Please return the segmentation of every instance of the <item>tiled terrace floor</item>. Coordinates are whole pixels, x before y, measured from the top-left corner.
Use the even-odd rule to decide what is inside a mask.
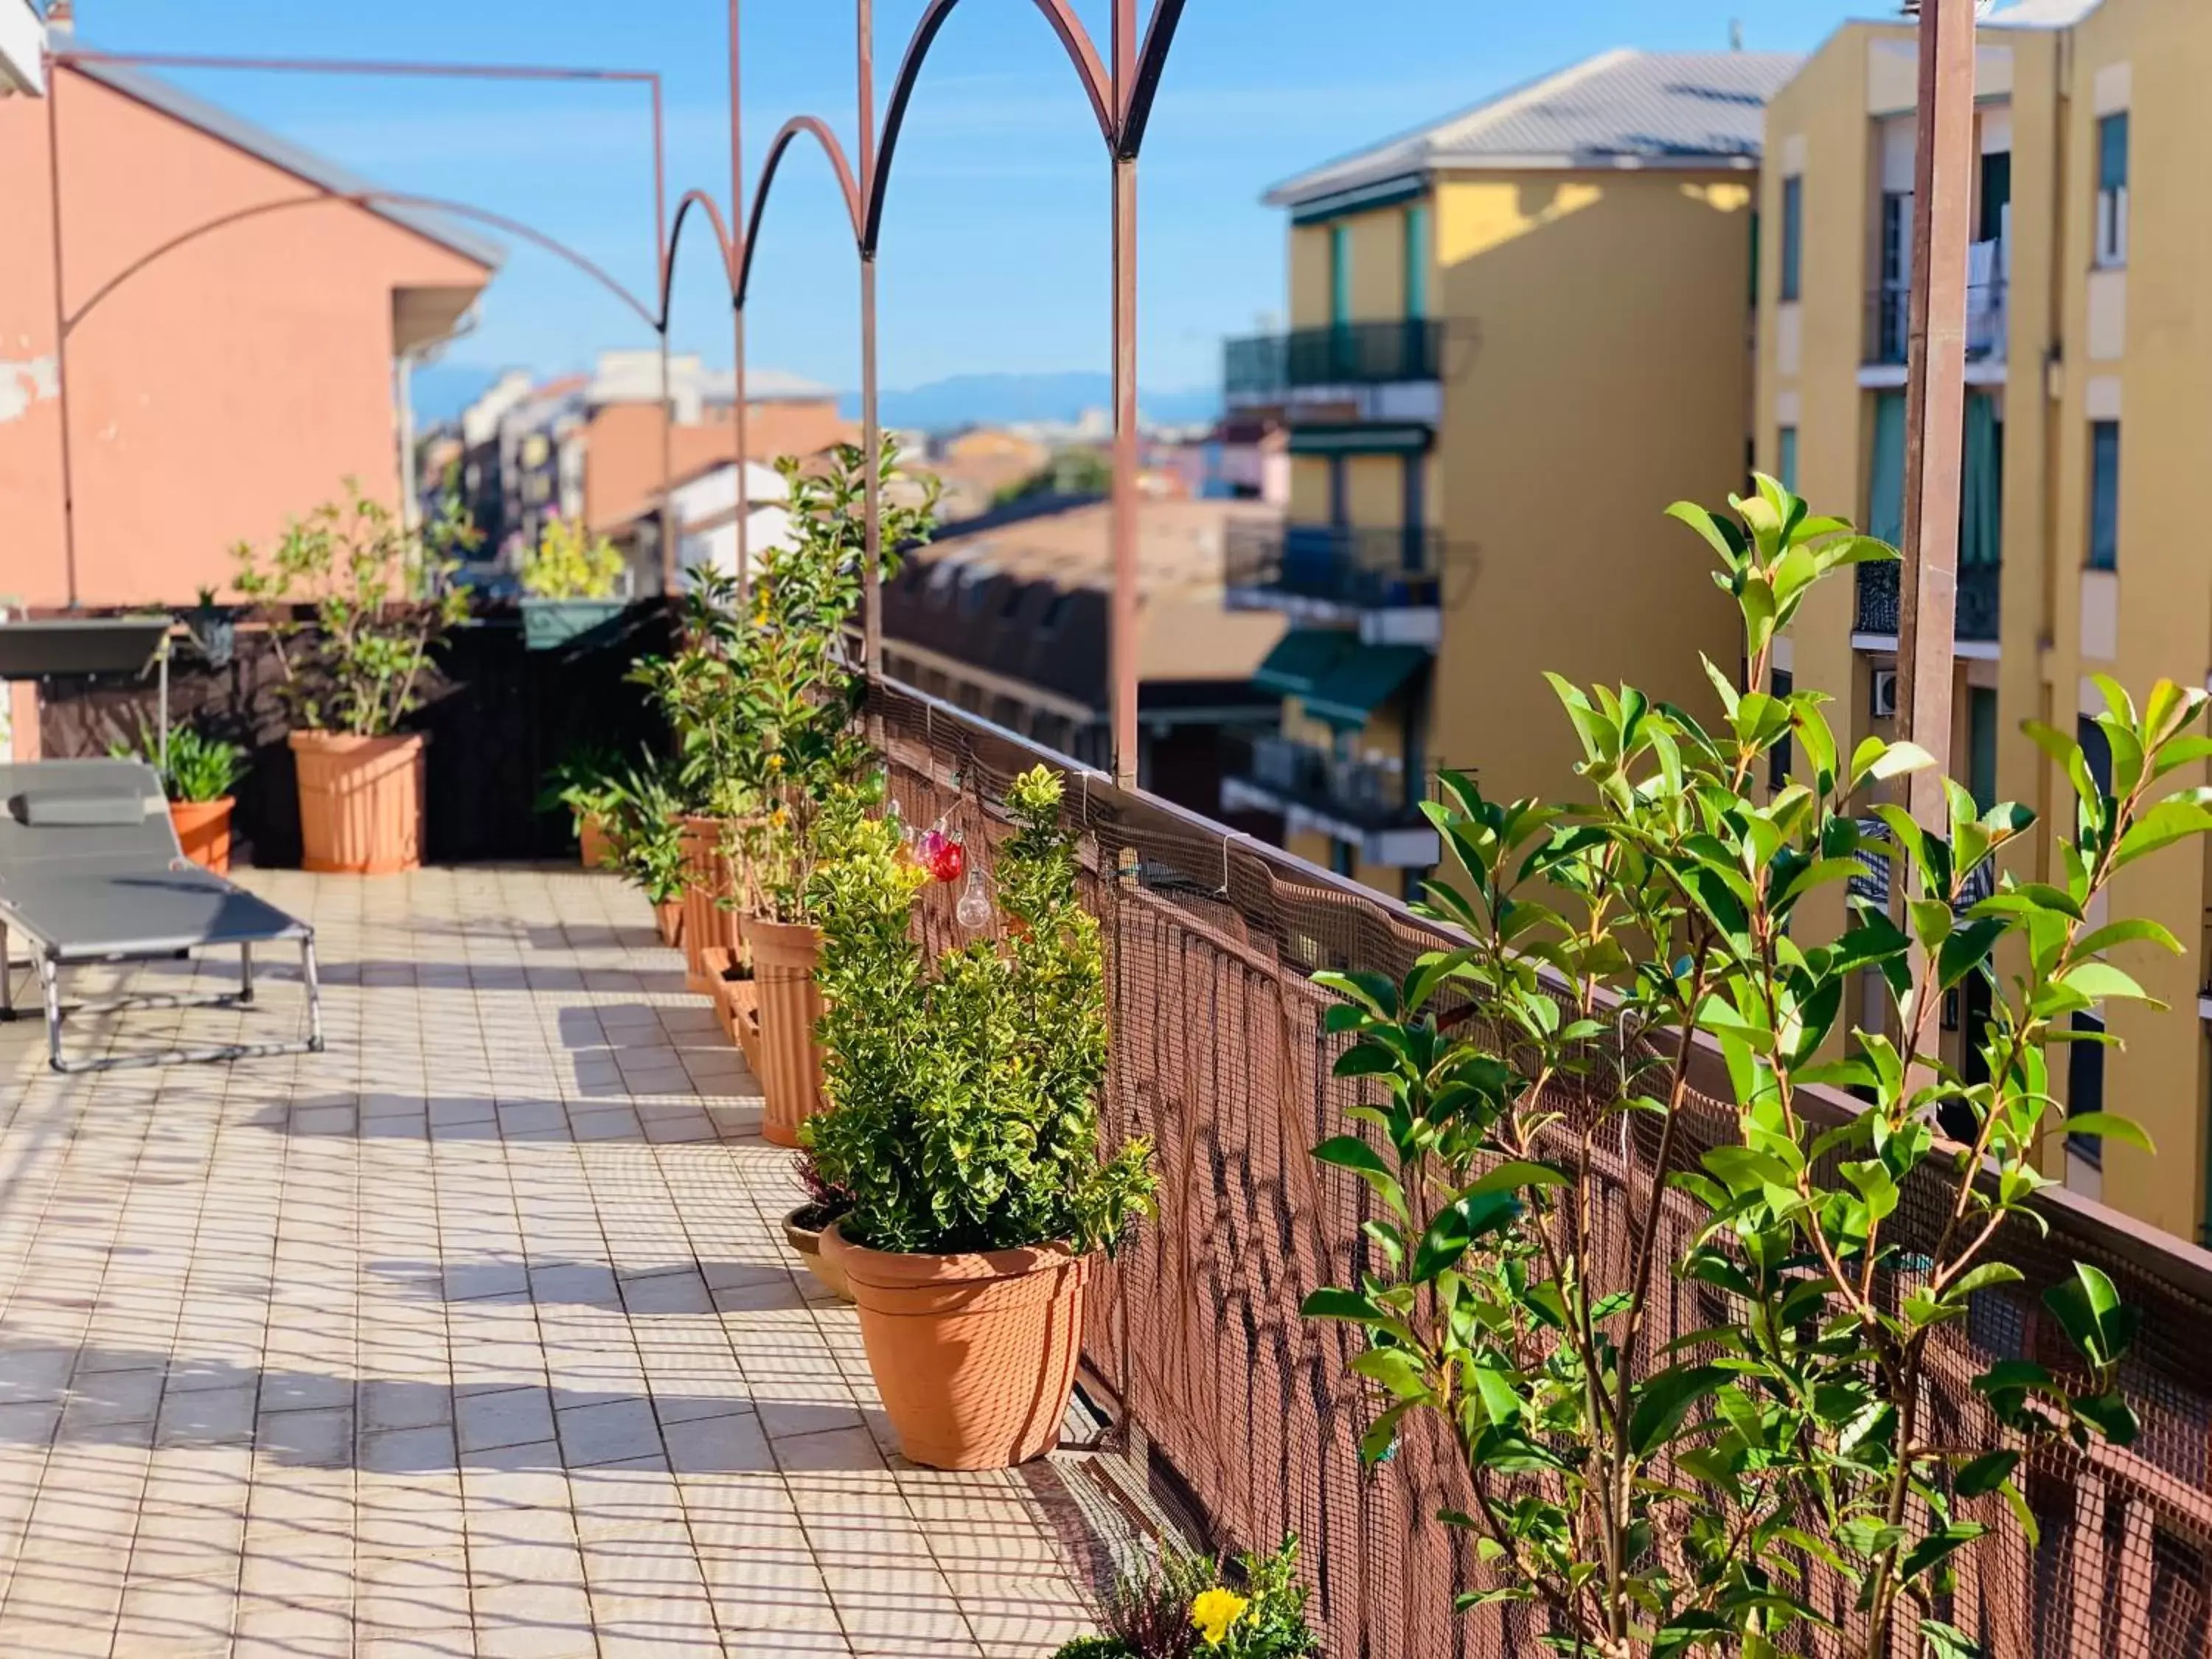
[[[785,1155],[758,1139],[757,1087],[652,933],[645,905],[611,879],[561,871],[481,869],[369,881],[250,873],[251,884],[319,927],[331,1047],[323,1055],[63,1079],[47,1072],[38,1025],[0,1028],[0,1656],[386,1656],[1035,1655],[1086,1624],[1060,1535],[1068,1507],[1052,1473],[949,1476],[889,1456],[853,1316],[796,1271],[775,1224],[795,1199]],[[271,963],[255,1012],[190,1013],[194,1032],[288,1030],[301,1004],[296,976]],[[85,1029],[94,1041],[159,1038],[180,1016],[143,1013]]]

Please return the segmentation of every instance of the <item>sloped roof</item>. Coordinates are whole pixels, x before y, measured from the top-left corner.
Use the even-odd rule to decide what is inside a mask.
[[[67,65],[71,70],[337,196],[352,196],[378,188],[370,181],[223,108],[197,97],[166,80],[131,66],[94,59],[70,58]],[[366,210],[495,271],[504,262],[505,246],[478,233],[453,216],[400,204],[369,202],[359,204]]]
[[[1598,55],[1437,121],[1288,179],[1267,193],[1268,205],[1295,206],[1394,180],[1416,179],[1435,170],[1580,167],[1753,166],[1761,153],[1765,105],[1796,72],[1803,59],[1797,54],[1744,52],[1654,52],[1620,49]]]

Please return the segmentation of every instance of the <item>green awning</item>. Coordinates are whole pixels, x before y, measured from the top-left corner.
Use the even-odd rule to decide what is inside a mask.
[[[1261,690],[1284,696],[1308,697],[1345,654],[1360,648],[1357,635],[1349,632],[1296,628],[1285,633],[1253,675],[1254,684]]]
[[[1389,701],[1432,659],[1431,651],[1415,645],[1358,645],[1340,658],[1304,699],[1306,713],[1333,725],[1349,727],[1364,726],[1373,711]]]
[[[1433,434],[1430,426],[1416,423],[1364,424],[1293,427],[1288,434],[1288,449],[1291,454],[1423,453],[1431,447]]]

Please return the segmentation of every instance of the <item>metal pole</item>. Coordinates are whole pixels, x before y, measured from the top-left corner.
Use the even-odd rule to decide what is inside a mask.
[[[1112,167],[1113,359],[1114,434],[1110,530],[1113,569],[1109,629],[1113,761],[1116,784],[1128,789],[1139,784],[1138,714],[1138,545],[1136,338],[1136,163],[1133,155],[1122,155],[1119,141],[1135,84],[1136,0],[1115,0],[1111,43],[1115,127]]]
[[[1948,831],[1948,811],[1942,787],[1951,749],[1957,552],[1961,501],[1967,243],[1974,159],[1975,26],[1972,0],[1924,0],[1920,16],[1915,214],[1907,398],[1904,564],[1900,574],[1898,733],[1934,755],[1937,765],[1909,775],[1906,805],[1923,827]]]
[[[61,68],[51,53],[46,54],[46,64],[52,258],[55,325],[56,398],[59,430],[65,586],[68,605],[75,609],[79,600],[68,356],[68,324],[65,296],[60,139],[58,118]]]
[[[862,445],[865,472],[865,563],[863,575],[863,659],[866,675],[872,685],[882,678],[881,510],[881,447],[878,375],[877,264],[872,252],[863,246],[860,253]],[[875,167],[875,107],[872,52],[872,0],[857,0],[858,58],[857,81],[859,175],[866,190],[873,190]],[[856,237],[866,221],[865,212],[855,227]]]
[[[735,489],[736,577],[741,599],[749,577],[749,500],[744,312],[733,290],[733,398],[732,417],[736,469]],[[746,234],[744,177],[743,162],[740,31],[740,0],[728,0],[728,68],[731,135],[731,220],[728,268],[733,274],[742,267]]]
[[[659,514],[661,589],[664,595],[674,594],[678,588],[678,554],[672,496],[673,467],[672,431],[675,420],[668,327],[665,318],[659,333],[659,357],[661,469],[663,475],[662,501]]]

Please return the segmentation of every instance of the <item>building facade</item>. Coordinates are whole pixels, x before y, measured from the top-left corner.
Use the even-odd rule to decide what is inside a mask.
[[[202,586],[228,586],[234,543],[270,544],[292,519],[337,495],[347,477],[395,507],[404,495],[396,365],[450,337],[491,276],[501,252],[450,219],[361,200],[363,182],[153,76],[106,64],[56,67],[40,96],[0,97],[0,179],[6,179],[5,231],[0,231],[0,600],[34,608],[190,602]]]
[[[1750,270],[1763,104],[1797,62],[1775,54],[1611,52],[1289,181],[1267,198],[1290,214],[1288,331],[1230,343],[1224,374],[1231,412],[1285,420],[1290,458],[1289,508],[1281,524],[1247,530],[1229,550],[1231,600],[1287,611],[1295,623],[1261,678],[1285,697],[1280,732],[1224,799],[1284,810],[1294,851],[1387,891],[1413,893],[1439,847],[1417,806],[1438,768],[1473,770],[1496,796],[1567,795],[1578,750],[1540,675],[1627,680],[1692,707],[1708,702],[1698,652],[1726,663],[1737,654],[1731,614],[1663,510],[1682,496],[1717,502],[1743,484],[1750,434]]]
[[[2104,706],[2092,677],[2109,674],[2138,696],[2159,676],[2203,685],[2212,665],[2212,570],[2193,534],[2192,471],[2212,445],[2212,327],[2204,307],[2203,250],[2212,222],[2200,185],[2212,151],[2212,13],[2154,0],[2106,0],[2099,6],[2035,0],[1983,27],[1978,41],[1976,150],[1952,770],[1982,801],[2017,800],[2070,833],[2071,789],[2021,728],[2031,718],[2094,736],[2087,720]],[[1911,26],[1850,24],[1837,33],[1773,100],[1768,118],[1758,389],[1759,463],[1815,503],[1894,540],[1902,529],[1905,313],[1909,302],[1917,55]],[[2201,1012],[2196,1022],[2123,1004],[2112,1015],[2119,1048],[2074,1044],[2056,1085],[2073,1110],[2112,1109],[2143,1121],[2160,1149],[2154,1157],[2118,1144],[2051,1142],[2046,1172],[2174,1234],[2198,1237],[2207,1218],[2207,1100],[2212,1084],[2201,922],[2212,887],[2200,856],[2176,854],[2122,872],[2109,899],[2115,914],[2156,917],[2191,947],[2185,958],[2124,946],[2117,957],[2161,1002]],[[1785,665],[1795,684],[1830,691],[1853,737],[1893,730],[1898,589],[1893,567],[1818,593],[1800,615]],[[2051,878],[2053,842],[2041,835],[2008,859],[2021,880]],[[1975,1024],[1978,993],[1945,1018],[1957,1048]]]

